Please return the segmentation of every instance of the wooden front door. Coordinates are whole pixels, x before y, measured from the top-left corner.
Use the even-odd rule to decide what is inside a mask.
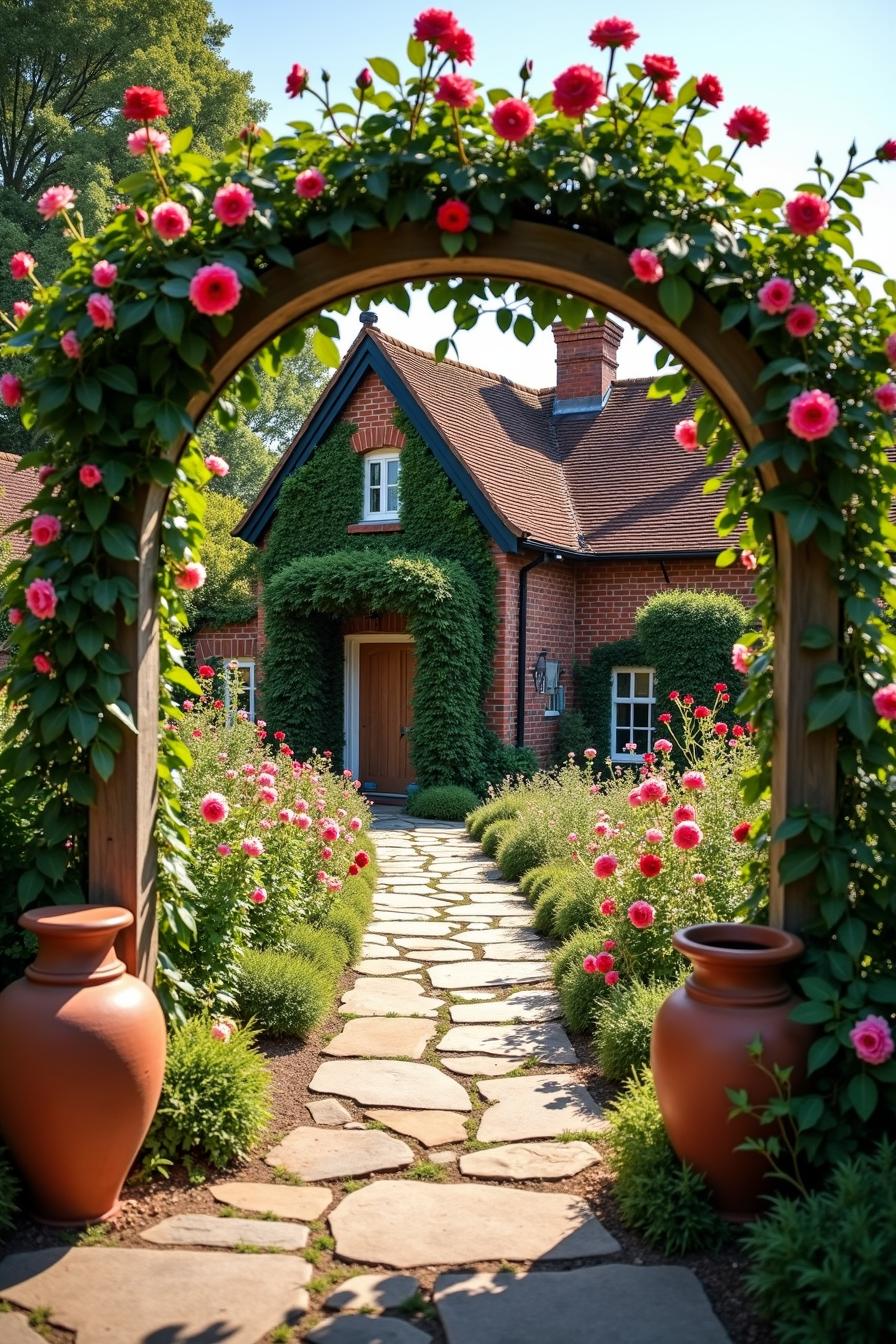
[[[409,729],[412,721],[411,700],[415,663],[414,645],[410,643],[391,642],[385,643],[361,642],[360,647],[359,670],[359,773],[364,789],[374,793],[403,794],[414,777],[409,758]]]

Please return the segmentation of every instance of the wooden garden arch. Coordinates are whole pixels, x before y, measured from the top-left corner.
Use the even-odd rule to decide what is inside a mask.
[[[437,231],[415,224],[354,234],[347,250],[324,242],[297,253],[294,269],[278,268],[266,275],[266,293],[243,298],[228,338],[219,340],[208,373],[209,389],[192,400],[187,410],[197,424],[241,366],[282,331],[344,297],[413,280],[468,276],[534,283],[558,289],[623,315],[673,352],[711,394],[741,440],[750,448],[765,437],[754,420],[764,403],[756,384],[764,364],[738,330],[721,331],[719,312],[699,297],[681,329],[662,312],[652,286],[632,286],[627,255],[570,227],[517,221],[506,231],[478,239],[477,251],[446,257]],[[89,825],[89,899],[119,904],[133,911],[136,920],[120,950],[131,970],[151,980],[156,953],[154,821],[157,803],[159,644],[156,575],[167,490],[148,487],[132,520],[139,539],[139,562],[121,566],[138,588],[137,620],[131,625],[120,624],[117,645],[132,668],[124,679],[123,695],[132,708],[138,735],[126,734],[112,778],[99,786]],[[803,649],[800,636],[807,625],[838,628],[839,599],[828,562],[811,539],[795,545],[782,515],[772,514],[777,571],[774,676],[775,728],[772,765],[772,833],[790,809],[806,806],[832,816],[836,805],[836,728],[805,734],[806,714],[818,665],[836,658],[836,651]],[[777,870],[787,842],[772,845],[769,916],[773,924],[798,931],[815,910],[812,877],[782,887]],[[768,490],[788,479],[776,463],[758,468],[762,488]],[[183,440],[171,452],[176,458],[183,449]]]

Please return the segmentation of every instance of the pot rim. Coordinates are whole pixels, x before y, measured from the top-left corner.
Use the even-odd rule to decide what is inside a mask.
[[[38,935],[64,935],[68,937],[86,936],[109,931],[118,931],[130,926],[135,921],[132,912],[120,906],[83,903],[79,904],[63,904],[38,907],[25,912],[19,917],[18,922],[21,927]]]
[[[729,964],[774,965],[793,960],[802,954],[805,945],[801,938],[785,930],[762,925],[728,922],[719,922],[691,926],[673,933],[672,942],[677,951],[692,960],[707,959]],[[719,946],[716,940],[725,938],[745,943],[735,948]]]

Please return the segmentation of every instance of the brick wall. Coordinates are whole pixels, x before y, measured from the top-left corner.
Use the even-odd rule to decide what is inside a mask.
[[[256,659],[260,657],[260,632],[261,618],[260,614],[250,622],[226,625],[212,629],[201,629],[197,634],[195,641],[195,662],[199,664],[213,658],[228,660],[238,658],[251,658]]]
[[[368,448],[383,446],[403,446],[395,441],[397,437],[403,438],[396,429],[393,416],[396,400],[373,371],[369,371],[363,378],[347,404],[340,419],[357,427],[352,441],[357,451],[364,451]]]

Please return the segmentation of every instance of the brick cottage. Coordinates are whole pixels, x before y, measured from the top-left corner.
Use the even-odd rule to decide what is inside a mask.
[[[354,518],[332,541],[333,549],[402,530],[401,460],[406,436],[395,420],[398,411],[413,425],[488,537],[496,572],[497,625],[492,682],[483,706],[488,724],[502,741],[532,747],[544,762],[551,754],[558,716],[574,703],[573,664],[587,659],[593,646],[633,635],[635,611],[655,592],[671,587],[724,591],[750,601],[750,577],[740,568],[718,570],[714,502],[702,494],[709,472],[700,454],[687,455],[674,443],[673,428],[693,404],[648,399],[649,378],[617,379],[617,354],[623,329],[611,319],[588,322],[576,332],[555,325],[557,386],[536,391],[484,370],[446,360],[442,362],[379,331],[372,314],[364,314],[361,333],[235,532],[263,548],[276,518],[280,491],[291,474],[302,469],[339,425],[351,430],[351,447],[364,461]],[[406,731],[412,720],[414,649],[406,619],[393,612],[356,612],[341,621],[345,668],[344,759],[372,789],[400,794],[414,776]],[[258,616],[248,624],[201,631],[196,638],[196,661],[218,658],[240,662],[251,708],[262,693],[264,605],[261,593]],[[613,674],[614,724],[621,725],[614,741],[594,745],[618,756],[623,738],[632,737],[646,751],[652,724],[653,671],[619,667]]]

